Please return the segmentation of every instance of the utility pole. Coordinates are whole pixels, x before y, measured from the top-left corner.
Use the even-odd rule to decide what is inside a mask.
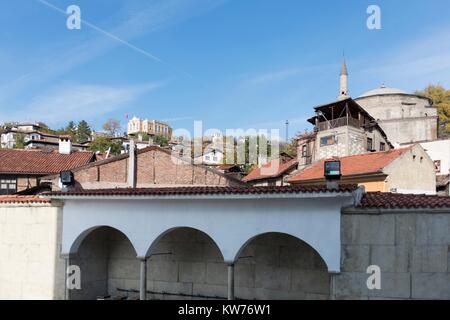
[[[286,128],[286,143],[288,143],[289,133],[289,120],[286,120],[286,124],[285,122]]]

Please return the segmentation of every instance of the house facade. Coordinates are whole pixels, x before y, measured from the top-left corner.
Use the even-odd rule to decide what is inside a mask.
[[[58,174],[62,171],[70,170],[85,165],[94,161],[96,156],[91,152],[72,152],[68,150],[53,151],[33,150],[0,149],[0,194],[4,195],[13,194],[17,192],[22,192],[39,186],[41,182],[42,177],[52,174]]]
[[[376,152],[345,157],[335,157],[341,161],[342,178],[341,179],[342,183],[355,183],[365,187],[367,191],[374,192],[388,192],[422,194],[436,194],[436,176],[434,163],[425,151],[420,145],[413,145],[413,146],[381,152]],[[324,176],[323,167],[325,159],[318,162],[294,174],[286,180],[292,184],[305,185],[321,184],[326,183]]]
[[[441,195],[450,195],[450,139],[443,139],[422,143],[421,145],[433,161],[435,165],[437,189],[437,193]]]

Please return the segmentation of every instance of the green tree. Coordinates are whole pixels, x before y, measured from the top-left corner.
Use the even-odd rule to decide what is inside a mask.
[[[18,149],[24,149],[25,145],[25,135],[21,133],[16,133],[16,144],[15,148]]]
[[[169,139],[167,137],[159,135],[157,135],[153,137],[153,143],[162,147],[168,146],[169,142]]]
[[[443,86],[439,85],[430,85],[421,91],[416,91],[416,94],[424,96],[430,98],[433,102],[437,109],[437,114],[438,112],[440,126],[439,127],[439,136],[450,136],[450,90],[446,90]]]
[[[77,142],[82,142],[90,140],[91,136],[91,130],[87,122],[83,120],[81,120],[78,125],[77,128],[76,132],[75,139]]]
[[[99,152],[104,153],[108,151],[111,147],[110,154],[115,155],[117,155],[121,153],[122,148],[122,144],[119,142],[115,142],[110,139],[111,138],[105,137],[97,137],[90,145],[89,149],[94,152]]]
[[[73,142],[74,140],[75,142],[77,128],[74,122],[72,121],[70,121],[67,125],[66,127],[56,130],[56,134],[61,135],[67,135],[71,137]]]

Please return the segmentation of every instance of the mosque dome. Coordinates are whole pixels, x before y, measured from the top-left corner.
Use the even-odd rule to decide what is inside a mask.
[[[383,85],[380,88],[374,89],[367,92],[366,92],[359,97],[357,98],[362,98],[372,96],[382,95],[397,94],[406,94],[408,93],[404,91],[399,89],[386,87],[387,86]]]

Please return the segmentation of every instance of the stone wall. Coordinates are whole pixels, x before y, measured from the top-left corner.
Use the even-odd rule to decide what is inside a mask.
[[[436,140],[437,136],[437,112],[435,107],[430,107],[430,103],[428,99],[413,95],[399,94],[392,94],[390,95],[378,95],[358,98],[354,100],[363,107],[370,115],[374,117],[385,132],[392,143],[409,143]]]
[[[386,151],[390,149],[388,142],[381,134],[378,130],[367,131],[349,126],[343,126],[330,130],[322,131],[317,134],[316,153],[314,157],[315,161],[332,157],[337,156],[341,157],[362,154],[368,152],[367,139],[372,138],[372,149],[375,151],[381,151],[381,143],[384,143]],[[320,139],[329,135],[337,137],[337,144],[325,146],[320,146]]]
[[[236,286],[235,291],[237,299],[327,299],[329,295],[329,275],[323,261],[317,253],[303,242],[292,237],[279,234],[267,234],[255,239],[241,254],[242,258],[235,265]],[[161,239],[155,251],[157,254],[148,259],[147,288],[152,293],[148,295],[148,299],[224,299],[227,295],[227,267],[217,247],[206,235],[192,229],[182,228],[169,233]],[[110,230],[108,236],[101,232],[86,239],[86,244],[82,245],[79,256],[84,258],[71,261],[81,263],[82,275],[88,273],[82,283],[84,290],[70,296],[74,298],[93,298],[106,293],[116,296],[127,296],[131,298],[138,298],[140,265],[131,244],[123,234]],[[108,246],[106,261],[104,246]],[[101,274],[96,272],[104,270],[106,265],[108,269]],[[107,274],[108,282],[104,281]]]
[[[292,237],[278,234],[268,234],[255,239],[241,254],[241,258],[236,264],[236,286],[235,291],[237,299],[329,299],[332,294],[335,299],[450,299],[450,212],[437,214],[404,212],[398,213],[387,212],[379,214],[354,211],[342,214],[342,244],[341,273],[334,275],[334,292],[330,293],[330,275],[319,255],[305,243]],[[179,229],[163,237],[155,250],[157,254],[151,257],[148,262],[147,287],[150,292],[149,299],[225,299],[227,292],[227,268],[217,247],[205,234],[189,229]],[[83,286],[91,299],[104,294],[138,299],[139,279],[139,262],[129,241],[120,232],[92,234],[85,245],[91,253],[83,253],[88,260],[81,261],[82,274],[86,274]],[[378,265],[381,269],[381,290],[368,290],[366,283],[369,276],[366,272],[369,265]],[[79,293],[71,297],[84,298]]]
[[[236,266],[236,297],[242,299],[327,299],[331,297],[338,299],[450,299],[450,210],[440,209],[377,210],[348,208],[343,210],[341,221],[341,273],[331,276],[319,255],[302,241],[286,235],[272,233],[255,238],[242,252]],[[2,204],[0,210],[0,299],[62,299],[64,295],[64,261],[59,257],[61,238],[61,207],[54,204]],[[162,237],[148,263],[147,285],[150,299],[218,299],[227,297],[227,267],[217,247],[205,234],[182,227]],[[71,291],[70,299],[93,299],[105,295],[138,297],[140,264],[132,245],[124,235],[110,228],[101,228],[90,233],[82,243],[77,254],[71,257],[70,263],[81,266],[82,291]],[[365,272],[370,264],[381,267],[381,290],[368,290],[366,283],[369,275]]]
[[[387,211],[383,213],[355,212],[342,214],[342,273],[335,276],[335,295],[337,299],[450,299],[450,212],[439,214],[404,212],[395,213]],[[381,269],[381,290],[368,290],[366,283],[368,276],[366,270],[369,265],[378,265]]]
[[[10,204],[0,203],[0,299],[64,299],[64,260],[59,257],[61,243],[62,221],[62,208],[58,206],[49,204]]]

